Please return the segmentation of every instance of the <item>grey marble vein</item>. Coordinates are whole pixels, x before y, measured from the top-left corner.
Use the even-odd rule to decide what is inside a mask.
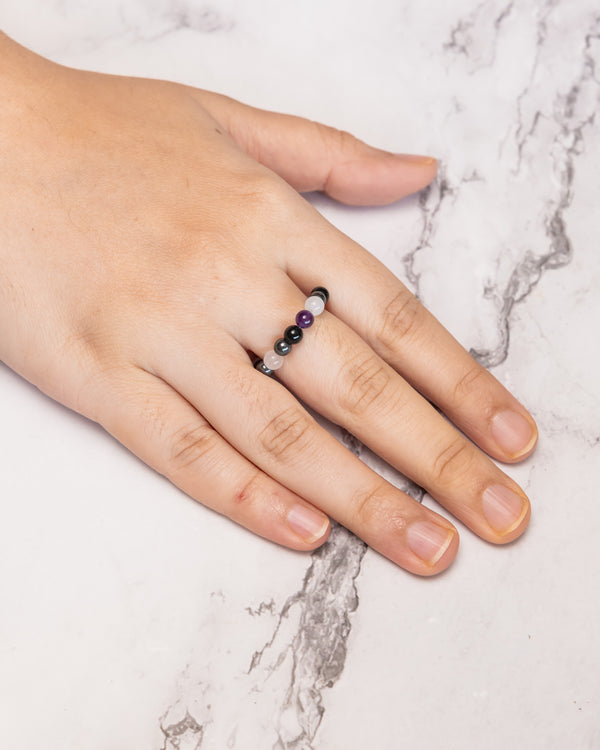
[[[562,3],[553,0],[537,8],[535,36],[537,43],[524,86],[516,102],[515,123],[505,140],[516,145],[516,161],[506,178],[507,190],[511,189],[511,181],[518,181],[526,163],[534,168],[537,157],[530,145],[538,147],[540,140],[548,140],[555,184],[545,195],[540,227],[546,239],[522,249],[511,270],[484,286],[483,293],[496,307],[497,337],[493,347],[471,348],[470,353],[486,367],[494,367],[505,361],[509,351],[511,314],[515,305],[525,300],[536,287],[545,271],[566,266],[573,256],[573,245],[569,235],[566,214],[572,200],[577,158],[585,151],[585,132],[594,126],[600,97],[597,74],[598,41],[600,32],[600,16],[591,16],[588,28],[582,27],[579,42],[581,50],[580,62],[566,89],[543,76],[545,96],[540,95],[540,85],[536,78],[539,69],[551,70],[556,53],[554,39],[548,40],[549,17]],[[494,61],[490,49],[496,48],[503,24],[512,12],[514,3],[503,4],[485,1],[476,10],[457,22],[445,47],[445,51],[466,58],[472,74]],[[463,185],[473,180],[474,173],[451,177],[441,165],[437,182],[421,194],[422,231],[415,247],[403,256],[405,274],[417,297],[421,298],[420,273],[415,269],[418,253],[435,243],[438,215],[451,204],[459,202]],[[476,174],[485,182],[488,176]]]
[[[507,3],[496,0],[484,0],[469,14],[458,20],[451,30],[449,40],[443,45],[444,53],[462,56],[468,61],[470,73],[493,65],[496,59],[496,52],[499,33],[515,7],[514,0]]]
[[[585,149],[585,131],[594,125],[597,107],[600,102],[600,88],[595,77],[596,62],[591,49],[593,40],[600,37],[600,15],[592,20],[589,32],[583,37],[581,65],[566,93],[556,92],[553,98],[553,126],[551,153],[557,187],[546,201],[543,223],[547,242],[546,250],[537,254],[531,249],[527,249],[523,258],[515,267],[504,287],[490,286],[484,292],[498,301],[497,325],[500,332],[500,344],[492,350],[472,350],[472,354],[486,367],[492,367],[502,363],[508,355],[510,336],[510,316],[514,305],[526,299],[537,285],[546,270],[562,268],[572,260],[573,246],[569,236],[565,214],[571,203],[573,194],[572,188],[576,169],[576,159]],[[518,171],[529,141],[535,136],[538,124],[549,115],[536,108],[527,124],[522,111],[527,109],[526,100],[538,96],[533,82],[535,70],[541,63],[544,55],[554,55],[553,49],[545,49],[547,15],[557,3],[548,3],[538,22],[538,46],[530,81],[518,100],[518,124],[515,135],[518,145]]]
[[[210,33],[218,31],[228,31],[235,26],[233,19],[224,16],[215,5],[202,5],[198,6],[192,3],[179,0],[166,9],[164,16],[172,25],[170,29],[171,32],[183,29],[188,29],[202,33]]]
[[[268,672],[277,668],[290,656],[292,660],[291,679],[275,719],[277,738],[272,750],[310,750],[324,712],[323,691],[334,686],[343,671],[347,652],[347,639],[351,629],[350,615],[358,606],[359,600],[355,582],[366,550],[366,544],[338,524],[334,524],[328,542],[312,554],[312,560],[301,589],[287,600],[280,613],[277,626],[270,641],[252,657],[249,672],[253,672],[260,666]],[[290,617],[293,609],[298,609],[298,625],[291,641],[280,643],[278,637],[282,621]]]
[[[65,37],[58,50],[47,49],[46,53],[52,56],[61,56],[84,52],[88,53],[118,42],[126,44],[153,43],[179,32],[189,31],[200,34],[210,34],[231,31],[235,26],[235,21],[230,15],[224,12],[214,3],[196,3],[192,0],[127,0],[119,3],[108,9],[101,25],[91,34],[83,34],[76,37]],[[81,4],[73,0],[61,0],[55,4],[57,10],[64,18],[81,13]]]
[[[187,711],[185,716],[181,721],[165,726],[161,723],[161,730],[164,736],[164,743],[161,750],[199,750],[202,745],[204,733],[204,729],[203,725],[198,723]]]
[[[415,263],[418,253],[424,248],[429,246],[432,241],[436,228],[436,219],[447,198],[456,196],[457,189],[450,184],[444,165],[440,163],[436,182],[422,191],[419,197],[419,206],[421,213],[421,229],[420,236],[414,248],[409,252],[403,255],[402,259],[405,275],[408,280],[417,299],[421,299],[420,280],[420,275],[415,269]]]

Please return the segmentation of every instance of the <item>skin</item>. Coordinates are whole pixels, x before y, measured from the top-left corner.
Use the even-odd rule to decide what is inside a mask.
[[[444,570],[456,556],[459,535],[452,523],[387,483],[342,446],[308,414],[301,402],[346,428],[390,463],[427,489],[440,504],[482,538],[497,544],[512,541],[524,531],[531,512],[524,492],[489,459],[514,462],[530,454],[538,437],[534,421],[521,404],[488,372],[480,367],[386,267],[320,216],[297,192],[319,189],[348,204],[385,204],[425,187],[436,175],[435,159],[390,154],[371,148],[345,133],[303,119],[257,110],[219,95],[167,82],[102,75],[62,67],[37,56],[0,34],[0,149],[3,167],[0,171],[0,359],[51,397],[100,424],[129,449],[195,499],[270,540],[298,550],[313,550],[327,539],[330,518],[336,519],[389,559],[415,574],[430,575]],[[254,370],[249,353],[263,355],[291,322],[315,284],[329,288],[330,302],[272,380]],[[519,511],[513,523],[490,525],[483,496],[489,486],[510,488],[519,499]],[[506,450],[497,442],[493,418],[508,411],[519,415],[526,434]]]

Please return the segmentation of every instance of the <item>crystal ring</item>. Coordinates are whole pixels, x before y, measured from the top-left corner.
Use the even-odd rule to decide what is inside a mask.
[[[282,337],[276,340],[272,349],[266,352],[263,357],[255,362],[254,367],[264,374],[272,377],[275,371],[281,367],[285,358],[291,351],[293,345],[301,341],[303,337],[303,331],[312,325],[315,317],[322,313],[329,298],[329,293],[327,289],[321,286],[314,287],[305,302],[304,309],[297,313],[294,324],[287,327]]]

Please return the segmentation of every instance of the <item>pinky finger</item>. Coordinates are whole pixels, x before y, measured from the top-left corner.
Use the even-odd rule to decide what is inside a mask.
[[[263,472],[245,458],[215,431],[212,427],[183,397],[164,381],[138,368],[132,367],[121,373],[119,378],[112,377],[109,387],[112,398],[106,398],[106,383],[103,384],[103,412],[94,417],[105,429],[137,456],[197,501],[228,517],[262,537],[296,550],[313,550],[327,539],[330,529],[329,518],[319,510]]]

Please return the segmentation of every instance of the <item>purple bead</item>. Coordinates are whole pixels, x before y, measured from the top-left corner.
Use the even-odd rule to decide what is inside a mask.
[[[306,310],[301,310],[296,316],[296,323],[300,328],[305,329],[309,327],[313,324],[314,320],[314,316],[310,311]]]

